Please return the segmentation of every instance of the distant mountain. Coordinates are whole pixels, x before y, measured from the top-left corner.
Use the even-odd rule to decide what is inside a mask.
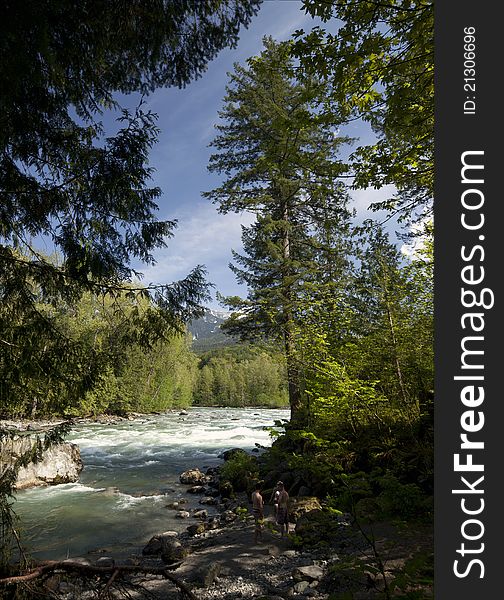
[[[192,349],[198,352],[202,352],[227,345],[235,344],[236,340],[230,336],[221,331],[220,327],[231,313],[212,309],[207,309],[203,317],[191,321],[188,325],[188,331],[192,334],[193,340]]]

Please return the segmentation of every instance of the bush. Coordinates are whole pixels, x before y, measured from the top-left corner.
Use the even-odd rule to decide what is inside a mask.
[[[246,453],[235,453],[232,457],[228,459],[220,469],[220,474],[221,480],[228,482],[232,485],[234,490],[238,492],[243,491],[247,491],[251,486],[252,482],[257,480],[259,472],[256,458]]]
[[[397,518],[407,520],[422,519],[431,516],[432,504],[432,498],[424,493],[420,487],[412,483],[403,483],[396,477],[390,473],[382,474],[378,472],[369,475],[362,472],[351,475],[342,475],[341,480],[344,486],[342,492],[337,496],[336,507],[353,512],[358,518],[375,519]]]

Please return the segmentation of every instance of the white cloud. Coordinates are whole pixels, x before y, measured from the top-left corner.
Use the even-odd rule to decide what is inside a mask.
[[[313,25],[312,19],[308,16],[301,10],[302,6],[299,2],[299,8],[298,12],[293,15],[293,17],[279,27],[273,29],[270,34],[274,39],[278,40],[282,40],[290,37],[293,32],[297,29],[303,25]]]
[[[230,270],[221,268],[232,260],[231,249],[241,250],[241,225],[250,225],[256,217],[249,213],[238,214],[230,213],[225,215],[219,214],[213,205],[200,203],[192,208],[190,215],[179,217],[179,226],[173,239],[169,240],[168,247],[157,252],[155,256],[157,263],[142,270],[144,276],[143,283],[166,283],[183,278],[198,264],[204,264],[208,271],[208,279],[214,283],[219,288],[228,286],[234,277]]]
[[[363,220],[367,218],[379,219],[381,212],[374,212],[368,209],[372,203],[381,202],[393,197],[396,191],[395,187],[392,185],[387,185],[379,189],[374,189],[356,190],[351,192],[351,203],[357,212],[357,220]]]
[[[431,217],[426,217],[419,222],[413,223],[408,230],[413,234],[413,238],[409,242],[402,245],[400,249],[402,254],[413,260],[419,258],[419,254],[425,246],[428,237],[426,233],[426,226],[433,221]]]

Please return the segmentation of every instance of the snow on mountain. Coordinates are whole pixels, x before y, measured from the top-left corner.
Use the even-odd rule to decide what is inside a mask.
[[[206,309],[205,314],[201,317],[192,321],[188,325],[188,329],[192,335],[193,339],[193,349],[208,349],[233,343],[233,339],[221,331],[220,327],[231,313],[229,312],[212,309]]]

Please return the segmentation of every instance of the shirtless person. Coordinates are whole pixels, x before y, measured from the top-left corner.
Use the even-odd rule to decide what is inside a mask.
[[[280,525],[281,537],[285,537],[289,532],[289,517],[288,513],[289,495],[284,486],[283,483],[279,482],[278,488],[280,492],[278,499],[278,509],[276,523]]]
[[[270,499],[271,500],[269,501],[274,503],[274,507],[275,519],[276,521],[278,514],[278,500],[280,493],[279,485],[283,485],[283,481],[278,481],[275,487],[272,492]]]
[[[255,521],[254,538],[254,543],[258,543],[257,542],[259,538],[262,542],[262,534],[264,518],[264,503],[263,498],[260,492],[261,488],[260,484],[256,484],[255,489],[251,496],[252,502],[252,510],[254,517]]]

